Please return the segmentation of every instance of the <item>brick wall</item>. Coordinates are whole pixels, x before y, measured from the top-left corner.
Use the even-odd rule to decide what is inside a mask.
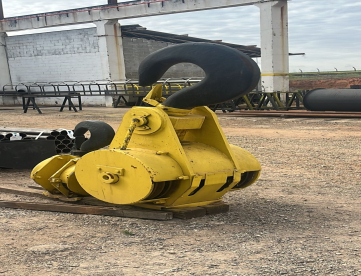
[[[98,42],[96,35],[96,28],[90,28],[84,29],[52,32],[36,34],[15,36],[7,37],[7,47],[10,71],[13,83],[26,82],[49,82],[72,81],[102,80]]]

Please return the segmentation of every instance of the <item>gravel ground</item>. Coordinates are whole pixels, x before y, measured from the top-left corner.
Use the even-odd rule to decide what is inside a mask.
[[[258,182],[244,190],[227,194],[223,199],[231,205],[229,213],[187,220],[159,221],[32,211],[0,208],[0,275],[89,275],[93,276],[128,275],[349,275],[361,275],[361,202],[360,198],[361,180],[361,119],[273,118],[227,116],[219,113],[220,122],[229,141],[248,150],[258,158],[262,165],[262,175]],[[44,115],[39,115],[31,109],[28,114],[22,114],[20,107],[1,109],[0,126],[51,128],[72,128],[81,120],[102,120],[117,128],[125,109],[85,107],[82,112],[76,113],[67,111],[62,113],[53,108],[43,109]],[[29,178],[30,171],[0,170],[0,180],[2,184],[28,185],[33,183]],[[0,194],[0,200],[35,200],[28,197]]]

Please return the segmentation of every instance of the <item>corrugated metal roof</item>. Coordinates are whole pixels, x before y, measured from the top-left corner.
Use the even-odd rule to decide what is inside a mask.
[[[261,52],[259,47],[253,46],[248,46],[240,45],[218,41],[204,39],[193,37],[186,35],[179,35],[167,33],[148,30],[145,28],[137,24],[133,25],[129,25],[121,26],[122,36],[124,37],[128,37],[141,38],[160,41],[178,44],[182,43],[193,42],[207,42],[225,45],[243,52],[251,57],[261,57]]]

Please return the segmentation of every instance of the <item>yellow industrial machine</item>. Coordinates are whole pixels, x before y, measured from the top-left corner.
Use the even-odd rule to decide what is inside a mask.
[[[255,182],[260,174],[261,166],[254,156],[244,149],[229,144],[219,125],[216,115],[207,106],[200,106],[186,109],[170,107],[165,105],[166,101],[162,96],[162,85],[156,85],[143,101],[151,106],[145,107],[134,107],[125,114],[120,126],[110,144],[108,148],[98,149],[91,149],[80,153],[74,150],[74,155],[58,155],[45,160],[36,166],[31,173],[31,177],[51,194],[60,193],[66,197],[91,196],[103,201],[116,204],[131,204],[156,209],[207,205],[220,200],[225,193],[242,189]]]

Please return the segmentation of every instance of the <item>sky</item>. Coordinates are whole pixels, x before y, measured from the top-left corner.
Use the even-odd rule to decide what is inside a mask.
[[[356,69],[361,71],[361,0],[292,0],[288,2],[289,24],[289,53],[306,53],[302,56],[290,56],[290,72],[304,72],[327,71],[350,71]],[[150,30],[179,34],[184,34],[205,39],[216,40],[243,45],[255,45],[260,46],[260,27],[259,8],[255,6],[244,6],[240,7],[158,16],[146,17],[119,21],[121,25],[139,24]],[[38,0],[34,1],[24,0],[2,0],[5,17],[33,14],[68,9],[106,4],[108,0]],[[92,27],[94,24],[85,24],[81,25],[64,27],[67,29],[74,28]],[[48,31],[54,28],[47,28],[39,31]],[[24,34],[19,33],[13,32],[8,35]],[[118,0],[119,3],[124,1]]]

